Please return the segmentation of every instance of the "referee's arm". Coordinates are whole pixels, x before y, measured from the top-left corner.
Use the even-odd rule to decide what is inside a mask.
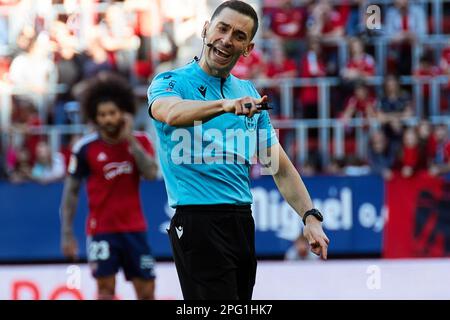
[[[205,101],[195,100],[187,100],[176,97],[167,97],[158,99],[153,102],[150,109],[151,116],[157,120],[168,124],[171,126],[182,127],[193,126],[195,121],[201,121],[206,122],[215,117],[225,113],[234,113],[237,115],[246,115],[250,117],[257,113],[261,112],[256,105],[267,100],[266,96],[260,98],[246,97],[235,99],[226,99]],[[244,107],[245,104],[251,104],[251,108]]]
[[[299,174],[279,143],[275,143],[264,152],[260,154],[260,162],[268,167],[280,192],[284,198],[302,218],[305,212],[313,208],[313,205],[309,194]],[[317,220],[314,216],[307,216],[306,225],[304,229],[304,235],[308,240],[312,250],[315,254],[320,255],[323,259],[327,259],[327,250],[329,241],[322,228],[321,222]]]

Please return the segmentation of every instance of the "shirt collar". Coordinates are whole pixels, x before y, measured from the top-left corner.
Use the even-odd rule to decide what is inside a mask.
[[[220,83],[221,82],[223,78],[219,77],[213,76],[204,71],[196,60],[193,60],[192,63],[194,69],[199,76],[203,79],[210,82],[216,82]],[[225,84],[228,84],[231,80],[231,74],[225,78]]]

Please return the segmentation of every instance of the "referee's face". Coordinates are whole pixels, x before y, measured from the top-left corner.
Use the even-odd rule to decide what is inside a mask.
[[[212,75],[216,75],[224,77],[227,76],[241,55],[248,55],[255,45],[251,41],[251,36],[254,23],[251,17],[242,14],[229,8],[224,8],[211,22],[205,25],[205,43],[213,46],[206,46],[205,58],[206,68]]]

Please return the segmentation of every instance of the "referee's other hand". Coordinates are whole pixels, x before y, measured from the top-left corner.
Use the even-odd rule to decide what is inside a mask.
[[[222,103],[222,107],[225,112],[230,113],[234,113],[237,115],[244,115],[248,117],[252,117],[255,113],[259,113],[262,111],[258,107],[258,105],[268,100],[267,96],[263,96],[262,98],[246,97],[235,99],[224,99]]]
[[[312,216],[307,217],[305,228],[303,232],[311,247],[311,251],[325,260],[327,259],[327,251],[329,243],[329,240],[323,231],[321,222]]]

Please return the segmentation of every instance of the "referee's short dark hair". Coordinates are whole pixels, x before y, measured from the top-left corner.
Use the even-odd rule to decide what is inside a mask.
[[[236,0],[230,0],[224,2],[216,8],[211,18],[211,22],[224,8],[229,8],[249,17],[253,20],[254,24],[252,29],[251,38],[252,40],[255,35],[257,31],[259,23],[257,14],[253,7],[250,5],[242,1]]]
[[[136,110],[135,99],[132,87],[124,77],[112,72],[101,72],[96,76],[87,80],[83,85],[82,91],[80,95],[81,108],[83,112],[84,117],[93,122],[96,123],[97,110],[100,103],[107,102],[113,102],[121,111],[134,114]]]

